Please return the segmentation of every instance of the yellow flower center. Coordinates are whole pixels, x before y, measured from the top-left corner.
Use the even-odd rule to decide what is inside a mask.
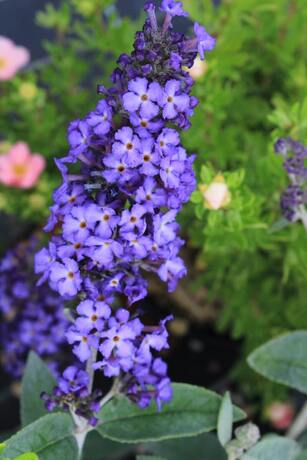
[[[6,61],[5,59],[0,57],[0,70],[5,68],[6,66]]]
[[[23,164],[16,164],[18,165],[14,165],[13,169],[15,174],[19,176],[24,176],[22,175],[26,174],[27,170],[27,166]]]

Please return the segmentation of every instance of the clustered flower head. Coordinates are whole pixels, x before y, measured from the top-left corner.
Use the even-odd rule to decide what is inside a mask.
[[[36,255],[36,271],[42,274],[40,284],[48,279],[50,286],[67,299],[79,298],[77,308],[72,311],[74,322],[65,335],[81,363],[89,363],[93,356],[99,355],[93,366],[94,370],[101,370],[105,376],[119,378],[121,391],[140,406],[145,407],[154,399],[160,408],[162,402],[170,400],[172,393],[166,365],[155,353],[168,348],[167,317],[156,326],[145,326],[132,305],[147,296],[146,272],[156,273],[168,286],[169,291],[174,290],[178,281],[187,272],[184,263],[178,254],[184,242],[178,235],[179,229],[176,216],[195,188],[195,179],[192,167],[194,156],[188,156],[180,141],[179,131],[188,129],[197,99],[189,95],[194,81],[182,67],[191,67],[198,53],[202,56],[214,47],[215,40],[199,24],[195,25],[195,38],[186,39],[183,34],[173,31],[172,21],[174,16],[186,16],[181,3],[173,0],[163,0],[161,10],[166,14],[160,27],[154,5],[148,2],[145,7],[148,17],[142,31],[137,33],[132,54],[122,54],[111,77],[112,86],[108,89],[99,84],[98,93],[103,95],[96,108],[82,119],[74,120],[68,128],[69,151],[67,156],[56,161],[63,178],[63,184],[54,193],[54,201],[46,230],[53,233],[49,246]]]
[[[53,370],[57,370],[59,366],[58,357],[59,352],[63,352],[66,345],[64,335],[69,323],[64,314],[64,303],[60,296],[51,290],[48,285],[36,287],[37,278],[33,272],[33,257],[39,246],[37,237],[33,237],[29,240],[21,243],[14,249],[8,251],[0,261],[0,347],[2,351],[1,361],[6,371],[15,378],[20,379],[28,352],[32,350],[46,360]]]
[[[275,152],[283,156],[284,158],[284,168],[288,174],[291,183],[290,184],[283,193],[281,197],[281,206],[284,217],[290,221],[296,221],[301,219],[307,225],[306,213],[307,195],[307,167],[306,163],[307,159],[307,147],[300,143],[290,138],[280,138],[275,144]]]

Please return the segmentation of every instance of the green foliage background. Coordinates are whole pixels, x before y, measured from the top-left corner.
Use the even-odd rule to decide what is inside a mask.
[[[192,293],[205,286],[212,301],[219,300],[223,306],[216,324],[217,330],[230,330],[233,337],[244,340],[244,354],[270,338],[284,331],[307,328],[306,304],[307,252],[306,232],[301,224],[290,225],[278,231],[271,231],[272,225],[280,219],[279,196],[288,181],[280,160],[273,152],[274,141],[280,136],[290,136],[307,143],[307,88],[306,45],[307,3],[303,0],[223,0],[218,9],[208,0],[184,0],[185,5],[192,18],[205,25],[217,38],[217,48],[208,56],[206,73],[196,83],[194,93],[200,99],[191,130],[184,135],[184,143],[188,150],[197,154],[196,169],[199,184],[208,184],[218,172],[223,174],[232,194],[231,203],[224,209],[217,211],[205,210],[200,193],[196,192],[182,214],[181,223],[188,239],[187,246],[196,257],[189,268],[194,281],[187,287]],[[56,40],[45,44],[49,57],[47,63],[20,74],[9,82],[0,84],[0,131],[3,141],[12,143],[21,140],[28,143],[32,151],[41,153],[48,159],[48,166],[36,188],[28,192],[0,187],[0,209],[40,226],[47,216],[52,190],[60,180],[52,159],[66,152],[66,127],[71,120],[85,115],[98,99],[95,90],[96,83],[106,83],[118,55],[131,49],[134,32],[139,28],[140,22],[120,17],[111,0],[63,0],[59,11],[50,5],[37,16],[38,25],[55,30]],[[242,355],[241,364],[236,367],[234,374],[248,396],[259,395],[266,401],[277,396],[276,387],[249,370]],[[25,82],[35,84],[35,96],[22,98],[22,86]]]

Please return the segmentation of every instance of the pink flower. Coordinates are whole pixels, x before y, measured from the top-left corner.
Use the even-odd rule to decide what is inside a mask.
[[[16,74],[18,70],[29,62],[30,58],[29,51],[25,48],[16,46],[13,41],[5,37],[0,36],[0,80],[10,80]]]
[[[31,154],[31,153],[26,143],[18,142],[12,146],[8,153],[0,156],[0,182],[5,185],[20,188],[25,188],[25,189],[33,187],[36,183],[45,166],[45,160],[40,154]]]

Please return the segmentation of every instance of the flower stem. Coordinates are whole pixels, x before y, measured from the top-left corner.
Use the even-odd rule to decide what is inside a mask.
[[[89,380],[88,387],[89,394],[91,394],[93,388],[94,378],[95,372],[93,368],[93,364],[96,362],[97,356],[97,350],[93,348],[92,347],[91,354],[91,355],[87,362],[86,367],[86,372],[87,372],[89,376]]]
[[[115,378],[112,386],[109,392],[101,399],[100,404],[100,408],[101,408],[108,403],[107,402],[113,398],[116,394],[118,394],[120,386],[120,382],[118,378],[116,380]]]

